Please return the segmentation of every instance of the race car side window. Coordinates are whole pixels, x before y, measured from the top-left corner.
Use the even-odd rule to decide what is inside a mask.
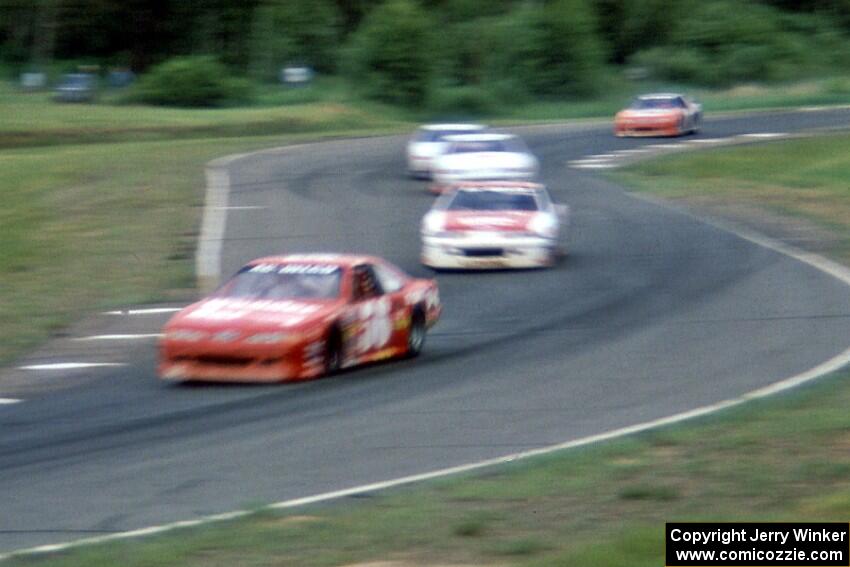
[[[381,285],[382,289],[385,293],[394,293],[403,287],[404,283],[402,279],[391,269],[380,264],[374,264],[374,271]]]
[[[353,271],[353,301],[359,301],[380,296],[383,292],[380,284],[371,266],[369,265],[357,265]]]

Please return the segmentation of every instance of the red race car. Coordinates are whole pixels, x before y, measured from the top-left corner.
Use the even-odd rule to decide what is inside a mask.
[[[441,311],[437,283],[433,280],[412,278],[391,263],[375,257],[347,255],[309,254],[260,258],[249,263],[212,295],[180,311],[166,324],[160,344],[159,376],[166,380],[269,382],[308,379],[360,364],[396,357],[418,355],[424,345],[426,330],[436,323]]]
[[[630,136],[678,136],[699,131],[702,118],[702,106],[687,97],[677,94],[651,94],[637,97],[627,108],[617,113],[615,117],[614,128],[615,135],[619,137]]]

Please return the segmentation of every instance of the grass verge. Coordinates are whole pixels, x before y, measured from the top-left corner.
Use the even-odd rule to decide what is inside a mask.
[[[822,251],[850,265],[850,159],[850,135],[843,134],[799,140],[790,140],[750,146],[712,149],[643,162],[612,175],[618,180],[642,191],[722,215],[729,215],[768,231],[775,229],[782,235],[782,225],[796,229],[795,239],[802,245],[812,242]]]
[[[49,92],[22,94],[8,83],[0,83],[0,148],[77,143],[94,143],[185,138],[233,137],[336,131],[351,128],[373,127],[396,128],[412,122],[468,117],[469,113],[461,108],[436,112],[425,109],[403,110],[358,100],[338,82],[321,82],[307,89],[286,89],[266,87],[258,100],[258,106],[214,109],[186,109],[110,104],[114,97],[105,96],[103,104],[59,104],[51,102]],[[481,119],[504,123],[589,118],[611,118],[634,94],[653,91],[679,91],[691,93],[703,102],[707,112],[850,103],[850,78],[838,77],[777,86],[750,85],[721,90],[709,90],[668,84],[617,82],[604,96],[591,100],[570,100],[555,102],[534,102],[507,104],[490,109]]]
[[[481,474],[442,480],[351,502],[340,502],[285,514],[262,511],[246,519],[180,531],[158,537],[82,548],[57,556],[14,560],[12,564],[61,566],[260,565],[345,565],[370,561],[395,561],[394,565],[468,564],[655,566],[663,564],[663,523],[669,521],[848,521],[850,514],[850,375],[847,371],[793,392],[755,401],[707,418],[606,443],[491,469]],[[850,201],[845,180],[850,164],[850,138],[835,137],[711,151],[641,164],[621,175],[636,186],[670,197],[723,200],[803,218],[846,236]]]
[[[0,152],[0,177],[5,197],[0,216],[3,243],[0,247],[0,363],[5,362],[53,334],[83,314],[111,306],[172,299],[192,295],[194,286],[193,258],[204,195],[204,163],[218,156],[323,137],[316,133],[300,136],[189,140],[37,147]],[[386,133],[387,129],[357,131],[351,129],[324,135]]]

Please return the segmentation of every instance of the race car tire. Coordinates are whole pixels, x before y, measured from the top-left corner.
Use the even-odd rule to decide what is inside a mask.
[[[407,344],[407,357],[412,358],[419,355],[424,345],[426,334],[426,324],[425,317],[421,309],[418,307],[411,313]]]
[[[325,342],[324,355],[324,375],[331,375],[339,371],[341,367],[343,358],[341,333],[334,326],[330,331]]]

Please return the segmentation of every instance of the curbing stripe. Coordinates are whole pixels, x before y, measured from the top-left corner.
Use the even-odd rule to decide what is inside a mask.
[[[221,251],[226,223],[226,212],[229,198],[230,176],[224,165],[219,167],[207,167],[205,172],[206,178],[206,195],[199,241],[196,258],[196,277],[199,290],[204,294],[208,293],[217,287],[219,281],[221,269]]]
[[[58,363],[49,363],[20,366],[17,369],[26,370],[63,370],[89,368],[102,367],[115,367],[126,366],[126,363],[98,362],[62,362]]]

